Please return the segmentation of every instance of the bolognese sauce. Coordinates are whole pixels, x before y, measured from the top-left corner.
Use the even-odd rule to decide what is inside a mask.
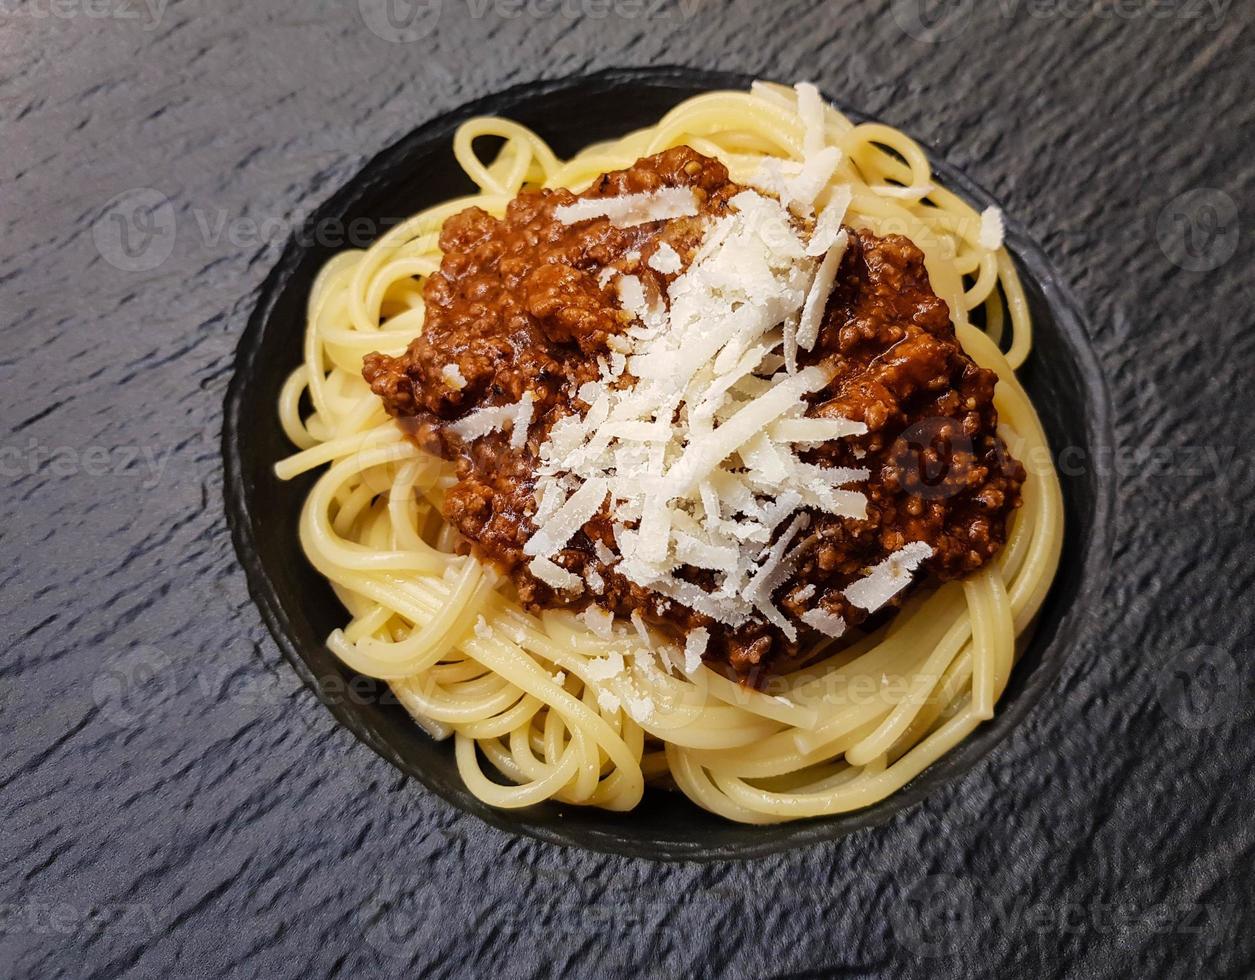
[[[510,574],[522,604],[532,608],[597,605],[620,616],[636,614],[667,630],[709,629],[705,661],[749,682],[795,661],[812,633],[801,619],[820,600],[826,612],[856,626],[876,615],[845,599],[842,590],[912,541],[930,546],[923,569],[941,581],[968,575],[990,561],[1004,542],[1011,513],[1019,506],[1024,472],[997,433],[993,372],[977,366],[958,344],[946,303],[932,291],[921,251],[906,238],[846,228],[848,239],[813,347],[800,355],[799,365],[821,364],[833,374],[828,386],[807,396],[808,416],[848,419],[865,425],[865,433],[807,448],[803,458],[812,464],[865,468],[866,515],[860,519],[814,511],[808,529],[814,545],[774,590],[774,601],[800,632],[793,641],[777,626],[759,619],[730,627],[630,580],[617,569],[616,541],[607,507],[584,524],[554,559],[566,571],[601,584],[598,591],[569,595],[538,579],[529,569],[523,548],[535,532],[536,489],[541,447],[557,421],[583,410],[577,392],[598,375],[633,319],[619,301],[604,270],[637,277],[657,296],[680,271],[656,260],[660,250],[679,255],[681,270],[694,258],[709,219],[723,215],[742,188],[719,162],[681,145],[599,178],[583,196],[564,190],[525,190],[499,219],[474,206],[450,218],[441,230],[442,263],[425,284],[425,326],[401,356],[369,354],[362,374],[390,413],[423,448],[455,462],[455,481],[445,494],[444,518],[465,537],[476,555]],[[636,194],[665,188],[690,188],[698,201],[697,214],[621,227],[608,220],[563,223],[554,210],[584,198]],[[479,408],[515,405],[528,394],[533,410],[525,441],[499,430],[468,441],[455,433],[453,424]],[[698,587],[709,587],[709,573],[693,567],[682,574]],[[902,603],[904,589],[886,607]]]

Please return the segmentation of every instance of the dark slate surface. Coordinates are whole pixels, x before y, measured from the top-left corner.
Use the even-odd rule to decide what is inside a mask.
[[[373,0],[325,4],[33,0],[0,5],[0,312],[2,622],[7,642],[0,666],[0,976],[630,975],[1243,976],[1255,971],[1255,823],[1252,819],[1252,525],[1255,490],[1253,278],[1254,12],[1224,0],[895,0],[875,15],[856,1],[718,4],[697,0],[427,1],[397,34]],[[884,826],[834,843],[748,863],[664,865],[555,848],[493,830],[426,794],[338,728],[279,657],[248,597],[224,524],[218,432],[233,350],[259,285],[294,224],[377,151],[432,115],[515,82],[613,66],[676,63],[813,79],[848,102],[916,133],[1001,198],[1048,250],[1087,308],[1116,409],[1117,447],[1096,461],[1119,472],[1118,544],[1100,618],[1047,699],[970,775]],[[143,213],[147,235],[124,242],[118,218]]]

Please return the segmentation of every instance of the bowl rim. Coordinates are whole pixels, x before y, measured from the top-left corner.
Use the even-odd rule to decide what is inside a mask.
[[[330,691],[306,660],[284,604],[263,561],[253,530],[255,515],[239,435],[249,421],[250,387],[254,364],[276,306],[308,250],[293,233],[269,274],[253,295],[258,297],[237,345],[225,398],[222,446],[225,474],[223,491],[227,523],[251,596],[282,655],[342,726],[387,761],[448,804],[507,833],[524,835],[549,844],[659,861],[747,860],[838,840],[851,833],[882,825],[935,791],[966,776],[1037,706],[1044,688],[1054,682],[1071,650],[1045,655],[1015,700],[891,796],[860,811],[749,828],[760,837],[743,845],[706,845],[689,841],[632,841],[607,826],[588,824],[575,830],[569,822],[531,820],[531,810],[499,810],[482,803],[465,791],[454,792],[406,760],[352,711],[343,689]],[[525,82],[482,97],[431,118],[378,152],[312,213],[311,221],[341,214],[367,192],[391,179],[392,162],[435,140],[449,141],[460,123],[476,115],[508,113],[512,105],[582,89],[592,96],[624,85],[691,88],[694,94],[707,89],[747,89],[754,75],[675,66],[604,69],[594,73]],[[1086,442],[1099,447],[1114,445],[1110,391],[1077,301],[1044,252],[1012,216],[1005,217],[1007,244],[1022,274],[1029,273],[1050,307],[1056,328],[1082,378]],[[1078,595],[1094,594],[1112,550],[1117,504],[1115,481],[1102,471],[1096,473],[1096,494],[1080,552]],[[943,160],[928,143],[918,141],[942,183],[979,207],[997,203],[990,193]],[[1062,611],[1057,630],[1085,616],[1084,608],[1075,605]],[[823,94],[856,121],[870,118]]]

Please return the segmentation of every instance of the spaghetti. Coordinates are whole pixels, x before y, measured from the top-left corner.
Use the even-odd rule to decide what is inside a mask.
[[[1022,460],[1049,459],[1044,432],[1016,374],[1032,344],[1028,307],[994,213],[981,214],[935,183],[921,149],[896,129],[873,123],[853,124],[830,106],[808,102],[805,90],[757,83],[750,92],[714,92],[682,102],[656,125],[560,161],[534,132],[500,118],[470,119],[455,136],[453,152],[480,192],[427,209],[388,232],[369,249],[338,254],[321,272],[310,299],[303,363],[286,382],[278,407],[285,432],[300,451],[275,466],[283,480],[325,466],[306,502],[300,521],[301,546],[314,567],[330,581],[351,618],[327,643],[351,670],[388,681],[417,724],[434,738],[453,738],[460,775],[474,794],[495,807],[521,807],[549,800],[629,811],[651,784],[677,787],[700,806],[735,821],[763,823],[851,811],[891,795],[991,716],[1015,662],[1017,638],[1029,627],[1049,588],[1061,553],[1062,509],[1058,479],[1050,466],[1031,466],[1004,546],[974,574],[911,595],[891,620],[840,646],[823,635],[797,668],[748,687],[709,665],[688,664],[672,638],[634,619],[600,628],[564,609],[526,610],[507,578],[466,552],[463,537],[443,516],[444,494],[454,483],[451,464],[425,452],[387,414],[362,377],[362,357],[375,351],[398,355],[424,327],[424,282],[441,268],[440,231],[447,219],[472,205],[499,216],[524,187],[584,189],[600,176],[672,147],[686,146],[725,165],[734,181],[751,185],[771,161],[805,162],[819,145],[833,148],[834,169],[817,196],[817,205],[841,196],[845,224],[881,236],[899,233],[921,249],[932,289],[947,303],[960,344],[977,365],[996,372],[999,433]],[[490,165],[476,157],[474,143],[495,136],[504,144]]]

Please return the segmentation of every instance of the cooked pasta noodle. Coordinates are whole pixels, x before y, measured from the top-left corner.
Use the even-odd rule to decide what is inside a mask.
[[[845,222],[878,234],[902,233],[923,251],[933,289],[949,306],[961,345],[977,363],[996,372],[1000,433],[1020,459],[1032,461],[1006,544],[994,560],[969,577],[912,596],[889,624],[754,690],[703,665],[688,677],[658,656],[670,641],[619,623],[607,640],[567,611],[526,612],[504,577],[457,549],[459,535],[441,519],[442,494],[452,481],[450,464],[423,453],[388,416],[361,376],[362,355],[375,350],[398,355],[423,326],[422,281],[440,267],[438,235],[444,219],[472,204],[496,215],[526,186],[581,190],[599,175],[680,143],[723,162],[737,182],[748,182],[767,156],[801,160],[805,130],[792,88],[759,83],[749,92],[713,92],[687,100],[653,126],[560,160],[535,133],[502,118],[474,118],[459,128],[452,150],[479,192],[429,208],[387,232],[369,250],[340,253],[322,269],[310,296],[303,365],[290,376],[278,404],[283,427],[299,451],[275,467],[283,479],[323,467],[300,518],[300,544],[312,565],[331,582],[349,617],[327,643],[351,670],[388,681],[417,724],[434,738],[453,738],[457,767],[470,791],[495,807],[520,807],[548,800],[626,811],[638,804],[648,784],[677,788],[702,807],[736,821],[763,823],[852,811],[891,795],[992,716],[1016,658],[1016,640],[1029,626],[1046,595],[1059,560],[1062,530],[1061,494],[1040,423],[1014,372],[1029,354],[1032,333],[1027,304],[1008,252],[981,245],[981,216],[961,198],[934,183],[926,156],[910,138],[883,124],[854,122],[825,106],[826,140],[843,152],[834,180],[853,192]],[[503,143],[491,163],[476,156],[481,136]],[[611,691],[620,706],[608,711],[598,692]],[[632,707],[643,698],[654,708],[647,716]]]

